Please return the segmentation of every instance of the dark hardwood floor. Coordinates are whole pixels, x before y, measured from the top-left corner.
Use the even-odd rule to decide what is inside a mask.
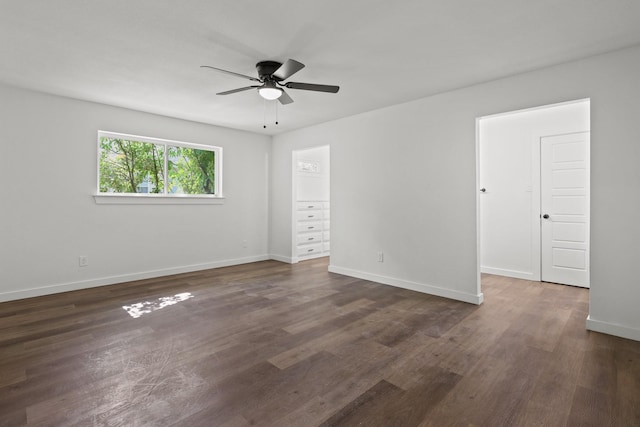
[[[484,305],[476,306],[329,273],[326,258],[291,265],[270,261],[116,285],[0,304],[0,425],[5,426],[451,426],[640,426],[640,343],[584,330],[588,311],[588,290],[578,288],[492,276],[483,276]]]

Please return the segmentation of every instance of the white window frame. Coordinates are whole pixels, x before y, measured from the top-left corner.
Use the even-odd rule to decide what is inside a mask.
[[[93,197],[97,204],[224,204],[224,199],[222,192],[222,147],[149,137],[98,130],[97,137],[96,192]],[[165,146],[165,176],[167,172],[167,160],[166,155],[168,146],[178,146],[202,150],[215,152],[215,166],[214,194],[180,194],[164,193],[160,194],[154,193],[110,193],[100,192],[100,137],[124,139],[161,145]]]

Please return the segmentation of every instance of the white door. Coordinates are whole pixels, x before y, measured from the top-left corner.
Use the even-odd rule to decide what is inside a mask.
[[[589,287],[589,157],[590,135],[589,131],[541,138],[541,277],[542,281]]]

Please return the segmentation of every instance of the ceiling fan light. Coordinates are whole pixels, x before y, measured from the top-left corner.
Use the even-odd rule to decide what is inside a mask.
[[[281,96],[283,92],[282,89],[275,87],[262,87],[258,89],[259,94],[265,99],[268,100],[273,100],[277,99]]]

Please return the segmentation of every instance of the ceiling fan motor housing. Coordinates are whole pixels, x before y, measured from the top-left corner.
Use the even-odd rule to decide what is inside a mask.
[[[272,75],[275,71],[279,69],[282,63],[274,61],[261,61],[256,64],[256,68],[261,81],[268,80],[279,81],[283,79]]]

